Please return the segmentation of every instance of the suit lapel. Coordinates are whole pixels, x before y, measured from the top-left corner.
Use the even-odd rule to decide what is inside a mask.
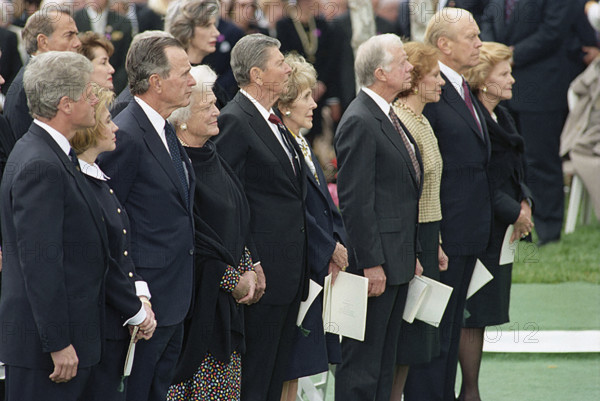
[[[268,123],[264,119],[258,110],[246,96],[238,92],[234,101],[238,103],[243,110],[243,111],[251,116],[250,125],[256,134],[265,144],[268,148],[278,160],[283,167],[283,169],[290,180],[294,184],[294,188],[300,192],[300,189],[298,183],[298,178],[294,172],[292,165],[286,152],[279,141],[276,137]],[[297,171],[298,175],[302,174],[302,168],[301,163],[299,163],[301,171]]]
[[[33,123],[30,130],[30,131],[42,139],[56,154],[69,174],[73,176],[78,189],[82,195],[90,210],[94,221],[99,232],[105,249],[108,249],[108,239],[104,220],[96,198],[91,192],[89,187],[82,173],[76,170],[71,160],[49,134],[42,128]]]
[[[461,116],[479,139],[480,140],[484,141],[480,132],[479,127],[470,112],[464,100],[456,90],[453,85],[446,76],[442,73],[442,78],[447,82],[442,88],[442,98],[449,106],[455,110],[457,114]],[[483,131],[484,119],[476,107],[475,110],[479,117]],[[472,104],[475,104],[474,100]]]
[[[405,163],[408,167],[415,186],[419,187],[417,184],[416,173],[413,167],[412,162],[403,141],[393,125],[388,116],[387,117],[372,98],[362,91],[360,91],[358,95],[369,110],[370,114],[379,121],[381,130],[397,149],[400,153]],[[406,133],[408,131],[403,127]],[[415,143],[411,138],[411,142]],[[415,144],[415,149],[417,148]]]
[[[186,203],[186,198],[184,190],[175,170],[171,157],[164,144],[148,118],[137,102],[132,101],[130,105],[132,108],[132,112],[136,119],[143,134],[143,138],[150,151],[177,189],[184,204]],[[187,154],[184,150],[180,148],[181,153],[187,160]],[[191,178],[191,171],[186,160],[186,167],[188,167],[188,174]],[[190,184],[190,192],[194,189]],[[188,204],[185,208],[189,208]]]

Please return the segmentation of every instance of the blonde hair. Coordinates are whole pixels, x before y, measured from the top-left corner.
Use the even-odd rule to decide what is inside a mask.
[[[305,89],[315,87],[317,80],[317,74],[313,65],[307,62],[304,57],[296,53],[290,53],[285,56],[285,62],[290,66],[291,71],[286,88],[280,96],[278,103],[279,106],[288,107],[292,105],[292,104]]]
[[[409,42],[404,44],[404,50],[406,51],[408,58],[408,62],[413,65],[413,69],[411,72],[411,88],[400,93],[399,96],[402,97],[408,96],[418,85],[421,80],[438,65],[439,54],[437,48],[425,43],[417,42]]]
[[[511,49],[507,46],[503,44],[494,42],[483,42],[482,46],[480,49],[479,64],[466,72],[465,77],[474,92],[481,90],[484,86],[486,80],[493,69],[497,64],[503,61],[510,61],[513,54]]]
[[[95,125],[92,127],[77,131],[70,141],[72,147],[78,155],[93,147],[97,144],[99,138],[106,127],[100,116],[102,112],[110,107],[114,99],[114,94],[111,90],[99,86],[99,85],[92,83],[92,91],[98,99],[98,102],[95,106]]]

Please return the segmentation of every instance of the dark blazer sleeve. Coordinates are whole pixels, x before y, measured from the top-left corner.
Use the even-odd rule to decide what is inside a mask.
[[[23,75],[25,67],[23,67],[13,81],[8,91],[4,107],[4,113],[8,121],[16,140],[20,139],[28,130],[33,120],[29,112],[26,95],[23,86]]]
[[[63,179],[57,180],[48,180],[46,174],[30,174],[34,171],[61,172],[59,167],[45,160],[33,160],[14,177],[10,195],[13,207],[14,223],[16,230],[16,247],[23,256],[21,260],[21,269],[28,298],[36,325],[40,333],[46,333],[48,328],[57,325],[68,328],[70,323],[67,287],[65,281],[65,268],[61,258],[40,255],[34,249],[56,249],[57,244],[62,242],[65,216]],[[47,336],[42,341],[42,352],[52,352],[62,350],[73,342],[66,330],[56,330],[53,336]],[[45,207],[25,207],[38,204]]]
[[[571,13],[564,9],[570,7],[560,0],[547,0],[542,10],[541,21],[534,33],[515,43],[513,57],[515,67],[521,67],[538,61],[543,58],[556,52],[557,47],[561,46],[562,42],[570,24]]]
[[[342,211],[349,237],[353,239],[352,245],[357,259],[357,269],[362,269],[381,265],[385,262],[385,258],[377,224],[377,216],[375,212],[375,168],[364,168],[364,166],[376,166],[376,144],[373,136],[365,134],[370,130],[362,119],[352,115],[344,124],[339,126],[335,139],[336,151],[340,168],[338,175],[338,188],[340,200],[344,199]]]

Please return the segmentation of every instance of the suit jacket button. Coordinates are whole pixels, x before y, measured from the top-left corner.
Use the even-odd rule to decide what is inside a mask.
[[[121,213],[121,209],[119,208],[117,208],[117,213],[121,214],[119,213]]]
[[[128,256],[128,251],[126,250],[123,252],[124,256]]]
[[[305,227],[304,226],[300,228],[300,230],[303,234],[305,231]]]
[[[194,254],[194,250],[192,249],[189,250],[189,255],[193,255]]]
[[[328,211],[326,210],[324,210],[324,215],[327,216],[328,216]]]
[[[109,189],[109,193],[112,194],[114,194],[114,191],[111,189]]]
[[[130,271],[128,275],[131,279],[133,277],[133,273],[131,272]]]
[[[123,234],[126,235],[127,234],[127,230],[125,229],[123,229]]]

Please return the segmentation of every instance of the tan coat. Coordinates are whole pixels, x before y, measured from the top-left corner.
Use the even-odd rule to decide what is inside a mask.
[[[600,219],[600,179],[597,173],[600,169],[600,59],[596,59],[590,66],[571,83],[570,90],[575,96],[575,102],[571,105],[571,109],[561,135],[560,156],[571,161],[576,173],[582,180],[593,202],[596,216]]]

